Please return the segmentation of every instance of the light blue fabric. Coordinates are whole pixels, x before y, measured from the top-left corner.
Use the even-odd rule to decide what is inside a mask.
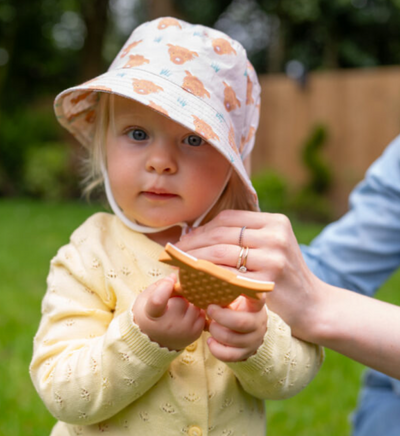
[[[369,371],[365,374],[364,387],[361,393],[358,410],[353,414],[353,436],[398,436],[400,433],[400,396],[394,391],[394,387],[389,377],[375,371]]]
[[[308,247],[302,246],[302,252],[309,267],[318,277],[330,284],[372,296],[394,271],[400,267],[400,135],[388,147],[382,155],[369,169],[364,180],[355,188],[350,197],[350,211],[336,222],[328,226]],[[400,435],[400,382],[370,369],[365,376],[364,389],[360,396],[359,409],[354,415],[354,436],[389,436]]]

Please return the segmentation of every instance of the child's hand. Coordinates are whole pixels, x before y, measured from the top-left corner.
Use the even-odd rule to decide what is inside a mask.
[[[171,276],[162,279],[151,285],[139,295],[135,302],[132,310],[135,322],[144,333],[153,341],[170,350],[181,350],[196,340],[202,333],[205,323],[205,315],[204,311],[196,307],[183,298],[178,296],[173,295],[174,287],[176,280],[176,276],[172,273]]]
[[[267,322],[268,318],[264,299],[259,300],[249,298],[244,296],[240,296],[226,308],[222,308],[216,305],[210,305],[207,310],[207,314],[211,321],[209,325],[209,331],[211,336],[208,340],[208,345],[211,352],[217,359],[226,362],[236,362],[245,360],[254,354],[262,343],[267,329]]]

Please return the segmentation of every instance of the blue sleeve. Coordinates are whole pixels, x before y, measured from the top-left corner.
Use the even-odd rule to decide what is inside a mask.
[[[350,196],[350,210],[339,220],[331,224],[313,241],[309,247],[302,246],[302,251],[309,268],[322,280],[331,284],[371,296],[400,265],[400,135],[388,147],[379,159],[368,170],[365,178],[355,189]]]

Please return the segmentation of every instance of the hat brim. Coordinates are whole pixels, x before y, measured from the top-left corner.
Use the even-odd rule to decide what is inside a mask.
[[[94,135],[96,111],[100,98],[99,93],[110,93],[134,100],[147,106],[196,133],[212,145],[230,162],[249,191],[253,203],[257,206],[257,195],[252,186],[237,147],[231,145],[228,140],[231,127],[229,120],[225,119],[222,107],[220,112],[207,103],[207,97],[201,97],[197,96],[168,79],[167,72],[159,75],[137,68],[108,71],[94,79],[77,86],[69,88],[58,95],[55,100],[54,107],[57,118],[61,125],[71,132],[85,147],[89,147],[93,140]]]

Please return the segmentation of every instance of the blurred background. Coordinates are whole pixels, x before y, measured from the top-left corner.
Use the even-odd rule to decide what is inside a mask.
[[[219,29],[242,43],[258,73],[262,88],[261,120],[253,158],[253,179],[263,211],[287,213],[292,219],[298,241],[307,243],[328,223],[345,212],[349,192],[400,129],[400,0],[394,0],[93,0],[0,0],[0,386],[0,435],[48,435],[54,422],[32,387],[27,370],[32,351],[32,340],[40,319],[40,302],[44,293],[49,261],[59,247],[67,242],[69,234],[88,216],[102,207],[95,202],[88,206],[81,201],[80,182],[80,147],[71,136],[58,125],[51,108],[55,95],[66,88],[103,73],[135,26],[161,16],[173,16]],[[300,396],[281,402],[268,402],[269,434],[301,436],[350,434],[350,414],[355,404],[363,367],[328,350],[326,363],[315,381]],[[380,292],[377,297],[400,304],[396,291],[400,286],[398,274]]]
[[[105,71],[110,62],[134,27],[146,20],[169,15],[220,29],[243,44],[260,77],[263,89],[261,119],[253,162],[254,181],[260,192],[262,205],[265,210],[282,210],[307,219],[326,221],[337,217],[346,210],[348,193],[387,144],[398,133],[400,118],[400,0],[296,0],[203,0],[199,1],[167,0],[0,0],[0,197],[30,196],[45,199],[71,199],[79,196],[76,144],[57,124],[52,112],[52,101],[58,92]]]

